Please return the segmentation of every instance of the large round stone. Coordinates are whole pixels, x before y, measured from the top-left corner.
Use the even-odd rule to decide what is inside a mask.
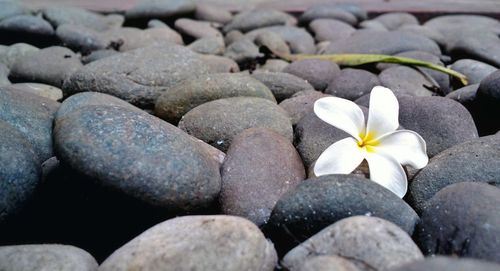
[[[97,271],[98,265],[95,259],[87,252],[79,248],[73,246],[65,245],[48,244],[46,245],[21,245],[0,247],[0,270],[21,270],[25,271],[48,270],[59,270],[64,271],[68,270],[79,271]]]
[[[343,257],[348,259],[356,265],[362,271],[385,270],[411,262],[423,258],[422,253],[408,234],[396,225],[388,221],[376,217],[358,216],[354,216],[339,221],[321,231],[287,253],[283,259],[283,265],[290,270],[294,270],[307,260],[317,255],[334,255]]]
[[[486,271],[495,271],[500,270],[500,265],[491,262],[468,258],[462,258],[438,256],[432,256],[421,260],[415,261],[393,269],[390,269],[390,271],[452,271],[463,270]]]
[[[115,271],[136,269],[145,270],[163,270],[167,267],[172,270],[211,270],[215,271],[230,270],[238,271],[242,270],[273,271],[277,260],[276,252],[271,244],[254,224],[243,218],[228,216],[183,216],[163,222],[149,229],[117,250],[103,262],[99,269],[101,271]]]
[[[0,88],[0,120],[4,121],[15,127],[28,139],[38,156],[39,164],[53,156],[52,129],[52,123],[56,112],[60,104],[52,100],[33,94],[20,91],[11,90],[4,88]]]
[[[409,186],[409,199],[413,207],[418,211],[422,211],[425,206],[427,201],[435,195],[440,190],[448,185],[460,182],[468,181],[489,183],[500,187],[500,181],[497,176],[500,176],[500,146],[497,144],[500,139],[499,135],[492,136],[482,137],[453,147],[446,150],[432,158],[427,166],[418,172]]]
[[[226,151],[232,141],[233,137],[246,129],[256,127],[268,128],[287,138],[291,143],[293,138],[293,131],[291,123],[286,111],[274,103],[266,99],[250,97],[234,97],[232,98],[220,99],[203,104],[191,110],[183,117],[179,123],[179,128],[185,131],[189,134],[204,141],[221,150]]]
[[[63,89],[66,95],[92,90],[96,92],[100,92],[113,95],[140,107],[153,107],[155,101],[162,91],[173,86],[183,80],[196,75],[208,73],[208,68],[199,55],[184,47],[176,45],[154,45],[110,56],[90,63],[77,71],[64,82]]]
[[[188,79],[179,84],[174,87],[166,89],[157,100],[155,106],[155,115],[172,123],[178,123],[182,116],[192,109],[204,103],[215,100],[225,98],[243,96],[264,98],[269,100],[275,102],[273,94],[263,83],[245,74],[240,74],[220,73],[222,74],[203,75]]]
[[[293,190],[282,196],[273,209],[268,225],[274,242],[282,244],[282,248],[286,248],[298,241],[302,241],[338,220],[355,215],[367,215],[381,217],[396,224],[409,234],[413,233],[414,228],[419,218],[413,209],[401,199],[389,190],[368,179],[352,175],[327,175],[317,178],[313,178],[303,181]],[[295,241],[290,236],[295,236]]]
[[[262,128],[252,128],[244,131],[234,138],[221,169],[222,181],[222,187],[220,199],[222,206],[222,211],[226,214],[243,216],[260,226],[266,223],[276,202],[286,192],[291,190],[305,178],[305,170],[299,155],[291,143],[287,139],[273,131]]]
[[[31,144],[28,141],[17,129],[5,122],[0,121],[0,131],[2,135],[0,139],[0,224],[10,216],[18,212],[31,197],[39,181],[41,172],[40,164],[34,151]]]
[[[122,107],[110,106],[87,106],[73,112],[64,118],[57,121],[54,130],[54,139],[58,157],[77,171],[96,179],[101,184],[143,201],[153,206],[158,206],[172,211],[198,209],[206,207],[212,203],[220,191],[220,176],[217,163],[187,135],[175,127],[148,114],[134,111]]]
[[[500,189],[487,184],[481,183],[462,182],[448,186],[437,193],[428,203],[422,214],[422,218],[417,228],[417,241],[425,254],[443,254],[477,258],[500,263],[500,209]]]

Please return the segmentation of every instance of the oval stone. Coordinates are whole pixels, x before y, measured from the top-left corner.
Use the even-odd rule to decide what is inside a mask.
[[[290,235],[295,236],[295,241],[302,241],[338,220],[355,215],[368,215],[383,218],[394,223],[411,235],[419,218],[413,209],[401,199],[389,190],[368,179],[352,175],[338,175],[329,175],[308,179],[302,182],[293,190],[283,195],[274,207],[268,224],[273,241],[283,245],[279,248],[287,248],[295,242]]]
[[[324,229],[287,253],[282,262],[284,266],[292,270],[316,255],[337,255],[347,258],[355,264],[359,269],[364,271],[379,270],[385,270],[405,264],[423,258],[422,253],[408,234],[396,225],[386,220],[377,217],[357,216],[343,219]]]
[[[162,270],[166,267],[172,270],[211,270],[215,271],[232,270],[242,270],[273,271],[277,260],[277,256],[272,244],[267,240],[257,226],[245,219],[237,217],[218,215],[211,216],[184,216],[165,221],[147,230],[117,250],[103,262],[99,269],[101,271],[123,271],[135,268],[142,270]]]
[[[291,143],[293,138],[293,131],[291,123],[286,111],[274,103],[266,99],[251,97],[234,97],[232,98],[220,99],[203,104],[191,110],[183,117],[179,123],[179,127],[191,135],[206,142],[222,151],[226,151],[231,143],[234,136],[246,129],[256,127],[268,128],[287,138]]]
[[[500,189],[484,183],[463,182],[450,185],[441,190],[429,201],[422,214],[422,218],[417,228],[417,241],[425,254],[443,254],[477,258],[500,263],[500,222]]]
[[[264,84],[248,75],[242,74],[219,73],[221,74],[203,75],[190,78],[175,86],[164,91],[157,100],[155,106],[155,115],[163,119],[176,124],[187,112],[201,104],[218,99],[243,96],[264,98],[274,102],[276,101],[272,93]]]
[[[300,182],[305,179],[305,170],[299,155],[293,146],[287,139],[273,131],[262,128],[252,128],[244,131],[234,138],[221,169],[222,181],[222,188],[220,198],[223,213],[233,215],[243,216],[259,226],[266,223],[276,202],[286,192],[291,190]]]
[[[175,211],[187,211],[206,207],[212,203],[220,191],[220,176],[217,163],[187,135],[175,127],[148,114],[134,111],[122,107],[110,106],[87,106],[74,111],[64,118],[56,122],[54,133],[54,140],[58,156],[63,161],[79,172],[96,179],[101,184],[152,205]]]
[[[470,270],[479,271],[496,271],[500,270],[500,264],[496,264],[491,262],[468,258],[459,258],[452,256],[448,257],[442,256],[432,256],[426,258],[422,260],[415,261],[393,269],[390,269],[390,271],[431,271],[429,270],[444,271]]]
[[[252,76],[267,86],[271,91],[278,102],[290,97],[294,94],[301,91],[310,90],[314,90],[314,87],[307,82],[307,81],[303,79],[288,73],[274,72],[269,72],[255,71]]]

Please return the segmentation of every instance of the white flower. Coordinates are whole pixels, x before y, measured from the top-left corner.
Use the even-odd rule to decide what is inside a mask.
[[[383,186],[402,198],[407,190],[407,177],[402,165],[408,165],[417,169],[425,167],[429,161],[426,152],[426,144],[422,137],[413,131],[405,130],[396,130],[398,127],[399,103],[390,89],[378,86],[373,88],[370,97],[369,113],[366,125],[363,113],[360,107],[351,101],[334,97],[327,97],[317,100],[314,105],[314,112],[322,120],[346,132],[352,136],[341,140],[328,147],[320,156],[314,165],[314,172],[316,176],[331,174],[350,174],[365,158],[369,164],[370,179]]]

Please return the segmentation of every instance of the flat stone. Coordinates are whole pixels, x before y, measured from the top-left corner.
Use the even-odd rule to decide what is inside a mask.
[[[271,91],[278,102],[282,101],[285,99],[290,98],[294,94],[300,91],[309,90],[314,90],[313,86],[303,79],[288,73],[274,72],[267,72],[257,71],[252,73],[252,77],[258,80],[267,86]]]
[[[268,225],[271,238],[276,245],[280,244],[280,249],[287,249],[308,238],[330,225],[344,218],[357,215],[364,215],[380,217],[394,223],[407,233],[412,234],[415,226],[419,219],[414,210],[400,198],[389,190],[368,179],[353,175],[337,174],[339,175],[327,175],[316,178],[311,178],[302,182],[293,190],[282,196],[273,209]]]
[[[138,268],[146,270],[153,270],[160,269],[166,266],[175,270],[246,270],[273,271],[277,261],[277,256],[273,246],[253,223],[243,218],[217,215],[219,216],[184,216],[165,221],[149,229],[117,250],[102,263],[99,270],[103,271],[114,270],[128,270],[132,268]]]
[[[6,65],[10,70],[16,62],[22,58],[26,56],[30,55],[35,52],[39,51],[39,49],[31,45],[24,43],[19,43],[6,47],[0,47],[0,63],[2,63]]]
[[[452,90],[450,84],[450,76],[442,72],[426,68],[420,67],[414,67],[422,74],[418,76],[416,74],[415,77],[420,77],[424,75],[425,79],[420,79],[422,82],[425,81],[431,82],[432,85],[439,87],[439,89],[435,89],[441,94],[446,95]],[[445,66],[441,59],[437,56],[427,52],[417,51],[408,51],[406,52],[399,53],[394,56],[412,58],[432,63],[436,65]],[[380,70],[384,70],[392,67],[396,67],[401,66],[398,64],[380,63],[375,66]]]
[[[63,97],[63,95],[62,90],[56,87],[49,85],[37,83],[16,83],[18,84],[13,84],[6,87],[8,89],[10,89],[14,91],[21,91],[26,92],[37,95],[56,101],[60,101]]]
[[[251,40],[246,38],[242,38],[230,44],[226,49],[224,56],[229,58],[240,64],[244,64],[245,62],[249,62],[254,61],[256,58],[264,56],[259,51],[259,49]]]
[[[356,265],[359,270],[385,270],[418,260],[423,258],[422,254],[409,235],[395,224],[381,218],[364,216],[354,216],[339,221],[321,231],[287,253],[283,259],[283,265],[289,269],[293,269],[300,266],[305,261],[318,255],[337,255],[347,258]]]
[[[179,128],[185,131],[189,134],[225,152],[230,145],[234,137],[245,129],[257,127],[268,128],[287,138],[291,143],[293,138],[293,130],[287,112],[273,102],[266,99],[253,97],[235,97],[230,98],[221,99],[205,103],[191,110],[183,117],[179,123]]]
[[[495,271],[500,269],[500,265],[490,262],[480,260],[476,259],[466,258],[462,258],[439,256],[431,256],[433,257],[428,257],[422,260],[415,261],[393,269],[390,269],[390,271],[424,271],[435,270],[448,271],[465,270],[488,271]]]
[[[199,56],[201,57],[203,61],[207,66],[211,73],[236,73],[240,71],[238,64],[233,60],[229,58],[221,56],[213,55],[203,55]]]
[[[238,30],[243,32],[247,32],[255,29],[260,28],[277,25],[294,25],[298,22],[292,15],[279,11],[271,9],[256,9],[248,11],[244,11],[234,16],[232,20],[227,24],[225,25],[223,29],[226,33],[232,30]]]
[[[345,258],[339,256],[335,256],[319,256],[311,257],[304,261],[303,265],[297,270],[300,271],[359,271],[355,264]]]
[[[287,44],[280,35],[274,32],[269,31],[265,31],[256,36],[255,41],[254,41],[257,46],[264,46],[271,50],[273,52],[275,52],[280,54],[287,55],[291,53],[289,46]]]
[[[198,3],[196,9],[194,16],[197,20],[209,21],[218,23],[225,24],[231,21],[233,17],[233,16],[230,11],[223,9],[219,7],[215,7],[208,4],[206,4]]]
[[[9,81],[8,76],[10,71],[7,66],[2,63],[0,63],[0,86],[4,86],[9,85],[11,84],[10,79]]]
[[[260,226],[266,223],[276,202],[285,193],[291,190],[298,184],[305,179],[305,170],[299,155],[289,140],[273,131],[263,128],[251,128],[244,131],[236,136],[233,140],[221,169],[222,181],[222,188],[220,198],[223,214],[242,216]]]
[[[281,107],[286,111],[290,117],[291,121],[294,126],[298,124],[301,119],[313,111],[315,101],[323,97],[327,97],[330,96],[314,90],[312,91],[304,91],[308,93],[304,95],[295,96],[295,95],[289,98],[282,101],[279,105]],[[299,94],[303,92],[298,92]]]
[[[376,21],[380,22],[385,28],[391,31],[407,25],[418,25],[419,23],[416,17],[413,15],[409,13],[403,12],[391,12],[393,13],[388,13],[380,15],[374,18],[373,20]]]
[[[422,219],[418,226],[417,241],[425,253],[429,253],[452,255],[482,259],[489,261],[500,263],[500,242],[497,238],[500,234],[500,189],[484,183],[476,183],[464,182],[450,185],[441,190],[431,198],[422,213]]]
[[[245,35],[253,41],[257,36],[263,32],[268,31],[274,32],[281,36],[282,39],[288,44],[290,48],[292,53],[299,54],[314,54],[316,50],[313,37],[308,33],[305,29],[292,26],[271,26],[257,29],[249,32]]]
[[[335,19],[347,23],[351,25],[356,25],[358,20],[356,16],[350,12],[342,8],[335,4],[331,4],[325,3],[327,4],[318,4],[312,5],[302,13],[303,14],[299,17],[299,21],[303,24],[307,24],[312,21],[316,19]]]
[[[327,89],[325,91],[326,94],[330,94],[334,96],[350,100],[355,100],[360,97],[364,95],[369,94],[375,86],[381,85],[380,81],[376,75],[370,72],[364,70],[358,69],[347,68],[341,70],[339,74],[333,78],[328,85]]]
[[[56,40],[54,34],[55,32],[51,24],[46,21],[41,17],[28,15],[16,15],[0,21],[0,42],[3,44],[13,44],[19,42],[25,42],[39,46],[44,46],[56,44]]]
[[[193,77],[178,84],[175,87],[166,89],[160,96],[155,103],[155,115],[172,123],[177,124],[181,118],[192,109],[207,102],[224,98],[244,96],[249,97],[260,97],[274,102],[276,101],[271,92],[264,84],[253,78],[244,74],[232,74],[222,73],[220,74],[204,75]]]
[[[68,48],[57,46],[47,47],[18,60],[12,67],[10,74],[10,78],[14,81],[29,82],[35,82],[48,84],[60,88],[67,77],[83,66],[80,61],[78,56]]]
[[[404,32],[416,34],[427,37],[437,43],[440,47],[444,48],[446,45],[446,41],[445,37],[441,33],[430,27],[423,25],[408,24],[404,24],[397,29],[398,32]]]
[[[64,271],[68,270],[81,271],[97,271],[98,267],[98,264],[94,258],[87,252],[77,247],[66,245],[47,244],[45,245],[24,245],[6,246],[0,247],[0,269],[5,270],[23,270],[27,271],[44,270],[59,270]]]
[[[96,182],[153,206],[159,207],[172,211],[188,211],[206,208],[214,201],[220,190],[220,177],[218,164],[210,158],[210,155],[182,131],[171,125],[145,113],[130,110],[120,106],[97,106],[83,107],[72,112],[63,118],[55,120],[54,141],[57,151],[57,156],[75,170],[87,176],[95,178]]]
[[[328,54],[353,53],[379,54],[392,55],[402,52],[415,50],[428,52],[439,56],[441,53],[439,46],[433,41],[426,37],[415,34],[400,32],[385,32],[369,30],[358,30],[349,37],[330,44],[325,53]]]
[[[429,89],[439,88],[439,86],[435,86],[431,80],[430,80],[420,71],[411,67],[401,66],[397,66],[395,67],[391,67],[382,71],[379,75],[379,79],[381,84],[395,92],[399,92],[413,96],[423,97],[428,96],[433,96],[434,93]]]
[[[204,37],[206,38],[201,38],[188,45],[187,47],[193,51],[200,54],[221,55],[223,55],[225,51],[225,47],[224,40],[220,37]]]
[[[69,24],[76,25],[92,29],[98,31],[102,31],[107,30],[113,27],[119,27],[124,22],[117,19],[116,15],[105,16],[98,13],[94,12],[84,9],[74,7],[60,6],[53,6],[42,9],[43,17],[48,21],[56,28],[64,24]]]
[[[188,36],[195,39],[210,37],[217,37],[222,38],[222,33],[214,27],[214,24],[210,22],[200,21],[184,18],[182,18],[175,21],[175,27],[179,32]]]
[[[455,145],[474,139],[478,137],[477,130],[470,114],[461,104],[450,99],[439,97],[420,97],[402,96],[398,98],[400,107],[399,118],[400,125],[421,135],[426,142],[427,146],[427,155],[431,157]]]
[[[433,157],[427,166],[421,170],[413,179],[409,187],[409,200],[414,208],[420,212],[425,208],[426,202],[434,196],[440,190],[449,185],[460,182],[469,181],[488,183],[493,185],[500,186],[500,181],[496,178],[500,172],[500,148],[497,143],[499,137],[494,135],[472,140],[452,147]]]
[[[477,84],[479,83],[490,74],[496,71],[498,69],[493,66],[476,60],[470,59],[460,59],[453,63],[449,68],[466,75],[469,84]]]
[[[180,16],[187,15],[194,12],[196,8],[195,3],[191,0],[145,0],[139,2],[131,8],[126,11],[125,16],[127,20],[145,20],[153,18],[158,19],[165,20],[170,18],[174,16]]]
[[[162,91],[171,87],[189,77],[209,73],[208,67],[201,58],[190,50],[178,45],[165,46],[159,45],[154,45],[147,47],[133,50],[101,59],[88,64],[74,73],[64,82],[63,91],[67,95],[90,90],[115,96],[140,107],[152,108],[155,101]]]
[[[305,59],[293,62],[284,69],[283,72],[292,74],[305,80],[313,86],[317,90],[322,91],[326,89],[331,80],[335,77],[340,73],[340,69],[338,65],[332,62],[327,60],[311,59]]]
[[[55,114],[60,104],[49,99],[33,94],[19,91],[15,91],[3,88],[0,88],[0,120],[5,121],[20,131],[29,141],[37,154],[39,164],[53,156],[52,133],[52,125]]]
[[[26,137],[14,127],[4,121],[0,121],[0,129],[2,136],[0,139],[0,162],[2,166],[0,170],[0,225],[14,215],[20,211],[31,198],[38,184],[41,174],[41,169],[39,160],[32,146]],[[0,269],[2,264],[1,247],[0,248]]]
[[[355,28],[348,24],[344,22],[338,20],[332,19],[316,19],[309,24],[309,27],[315,36],[315,40],[319,42],[326,41],[338,41],[347,38],[353,34],[356,30]]]

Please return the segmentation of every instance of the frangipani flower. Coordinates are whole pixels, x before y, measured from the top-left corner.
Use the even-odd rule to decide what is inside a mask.
[[[315,163],[314,170],[316,176],[331,174],[349,174],[366,159],[368,163],[371,180],[383,186],[402,198],[407,190],[407,177],[402,165],[408,165],[417,169],[425,167],[429,161],[426,152],[426,144],[422,137],[415,132],[408,130],[396,130],[399,126],[398,118],[399,114],[399,104],[391,89],[378,86],[373,88],[370,97],[370,101],[368,119],[365,126],[365,119],[361,108],[350,100],[334,97],[327,97],[317,100],[314,105],[314,112],[322,120],[346,132],[352,136],[336,142],[327,148],[320,156]]]

